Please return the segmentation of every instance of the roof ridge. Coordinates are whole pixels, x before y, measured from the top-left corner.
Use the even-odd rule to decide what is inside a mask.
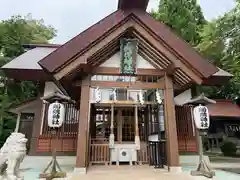
[[[87,43],[85,44],[90,44],[91,42],[91,37],[87,38],[85,37],[87,33],[91,32],[92,37],[95,33],[100,33],[92,30],[97,29],[101,23],[102,25],[106,20],[111,21],[111,27],[113,27],[119,23],[115,23],[117,22],[122,22],[120,21],[122,20],[126,18],[129,13],[129,11],[115,10],[117,11],[115,11],[99,21],[94,24],[88,28],[81,32],[77,35],[65,43],[47,56],[43,58],[43,59],[39,61],[39,65],[44,69],[50,72],[53,72],[63,64],[65,64],[66,63],[64,59],[65,57],[68,61],[71,57],[67,57],[67,53],[61,53],[61,56],[59,56],[58,60],[52,64],[52,62],[48,59],[56,59],[56,58],[52,56],[56,56],[55,54],[62,50],[63,51],[65,52],[67,50],[77,51],[79,48],[75,47],[70,48],[66,46],[71,46],[68,44],[74,44],[77,39],[81,38],[85,40],[86,38]],[[87,46],[84,44],[82,48],[83,49]],[[107,26],[103,26],[102,29],[107,28]],[[73,56],[77,53],[73,52],[74,55],[71,56]],[[121,20],[119,21],[115,21],[117,20]],[[78,46],[79,47],[79,45],[81,45],[80,43]],[[93,41],[96,39],[92,40]],[[120,15],[120,19],[119,17]]]

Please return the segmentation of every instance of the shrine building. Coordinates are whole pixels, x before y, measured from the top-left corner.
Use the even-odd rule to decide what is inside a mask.
[[[18,114],[18,119],[16,127],[16,131],[24,132],[29,140],[29,155],[51,155],[53,136],[57,136],[57,155],[71,155],[76,156],[75,171],[86,173],[89,166],[95,166],[99,164],[120,166],[126,163],[132,165],[153,164],[154,157],[160,157],[161,163],[171,171],[179,171],[180,167],[179,160],[179,152],[197,152],[196,135],[192,119],[192,105],[183,105],[197,95],[196,86],[217,86],[227,82],[231,75],[212,64],[164,24],[152,18],[146,11],[148,0],[119,0],[117,10],[90,27],[62,45],[50,44],[34,44],[24,45],[27,51],[6,64],[2,68],[7,77],[19,81],[31,81],[40,83],[40,92],[37,98],[31,99],[12,108],[12,112]],[[55,96],[61,99],[66,111],[63,124],[56,135],[51,134],[51,130],[48,126],[48,107],[53,101]],[[158,142],[159,150],[155,151],[150,147],[152,142]]]

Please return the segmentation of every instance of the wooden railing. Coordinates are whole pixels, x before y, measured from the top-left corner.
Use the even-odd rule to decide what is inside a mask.
[[[137,151],[138,158],[137,161],[138,159],[138,164],[140,165],[144,164],[148,164],[149,162],[149,152],[148,145],[145,143],[141,143],[140,150]]]
[[[90,165],[95,164],[103,164],[108,165],[110,162],[110,151],[108,141],[108,139],[104,138],[98,138],[96,139],[91,139],[90,142],[91,142],[89,148],[90,148],[89,155],[89,161]],[[140,150],[137,151],[137,164],[141,165],[144,164],[148,164],[149,162],[149,152],[148,145],[145,143],[141,143],[141,147]]]
[[[90,146],[89,157],[90,165],[95,164],[103,164],[108,165],[110,161],[110,154],[109,145],[107,144],[91,144]]]
[[[179,151],[182,152],[197,152],[197,145],[196,140],[194,123],[192,120],[192,110],[193,106],[189,105],[185,105],[183,106],[177,106],[175,107],[176,113],[177,134],[178,138],[178,143]]]
[[[160,142],[151,142],[149,143],[150,159],[150,165],[160,168],[163,168],[167,163],[166,145],[166,144],[165,140]]]
[[[54,138],[42,135],[43,136],[39,136],[37,142],[37,147],[36,152],[40,153],[43,152],[51,152],[52,150],[52,146],[54,145],[56,149],[57,152],[76,152],[77,146],[77,137],[75,136],[67,136],[59,138],[57,140]]]
[[[64,104],[66,111],[65,116],[65,120],[62,127],[60,129],[59,127],[58,133],[59,137],[64,137],[68,136],[72,137],[73,136],[77,136],[78,132],[79,115],[79,111],[76,109],[75,104],[67,103],[68,104]],[[43,121],[42,133],[41,135],[45,137],[52,137],[51,130],[48,126],[48,119],[47,121],[48,113],[48,109],[49,103],[45,104],[44,123]]]

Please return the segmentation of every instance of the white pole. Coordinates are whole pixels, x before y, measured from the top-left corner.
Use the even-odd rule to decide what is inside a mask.
[[[135,109],[135,141],[136,149],[139,150],[140,150],[140,139],[139,134],[138,119],[138,107],[136,104]]]
[[[42,135],[43,127],[44,122],[45,118],[45,114],[46,104],[47,103],[44,99],[43,101],[43,104],[41,116],[41,124],[40,131],[40,135]]]
[[[15,132],[18,132],[19,131],[19,127],[20,123],[21,113],[19,111],[17,114],[17,120],[15,130]]]
[[[109,139],[109,146],[110,148],[114,148],[114,138],[115,140],[114,133],[114,106],[115,105],[111,104],[111,128],[110,126],[111,131]]]

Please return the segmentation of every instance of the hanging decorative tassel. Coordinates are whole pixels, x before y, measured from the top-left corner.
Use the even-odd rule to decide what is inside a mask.
[[[139,101],[142,106],[144,103],[144,95],[142,89],[139,93]]]
[[[116,88],[114,88],[112,92],[112,97],[113,101],[116,101],[117,99]]]
[[[158,104],[162,104],[162,100],[159,90],[156,90],[156,99]]]
[[[96,103],[99,103],[101,100],[101,92],[98,86],[95,90],[95,99]]]

